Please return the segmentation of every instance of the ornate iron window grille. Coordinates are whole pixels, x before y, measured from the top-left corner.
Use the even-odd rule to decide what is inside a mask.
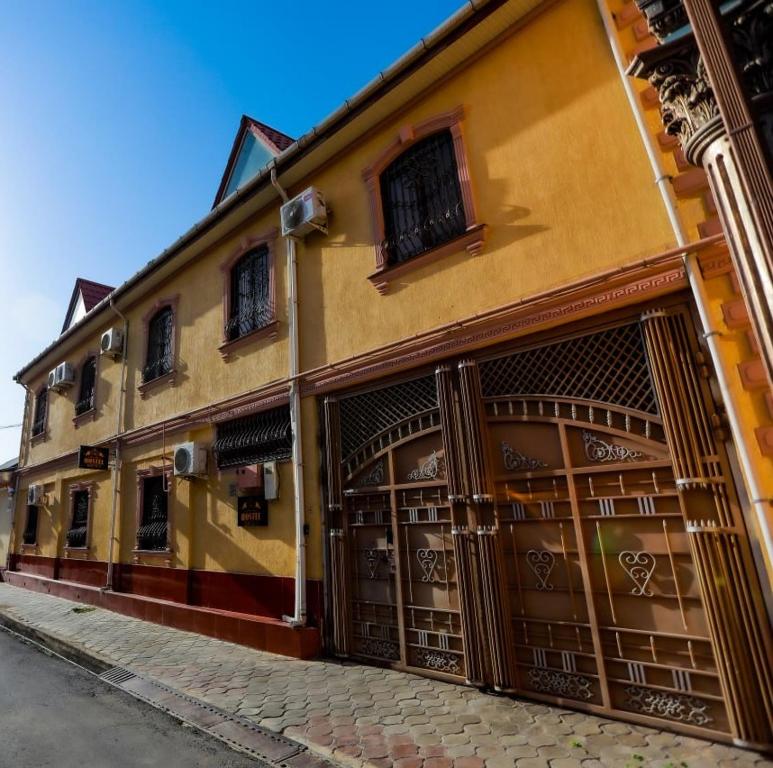
[[[38,514],[38,506],[27,506],[27,514],[24,531],[23,532],[23,543],[29,545],[34,545],[37,540]]]
[[[164,307],[151,318],[148,328],[148,340],[146,362],[143,372],[143,384],[172,372],[173,366],[173,311],[171,307]]]
[[[88,520],[89,498],[89,491],[85,490],[77,491],[73,494],[73,514],[70,529],[67,533],[66,537],[67,541],[67,546],[71,548],[82,548],[86,546]]]
[[[34,417],[32,427],[32,436],[36,436],[42,434],[45,428],[47,410],[48,390],[42,389],[36,398]]]
[[[167,493],[164,488],[164,481],[162,475],[143,479],[143,503],[141,523],[137,533],[137,545],[139,550],[151,551],[156,550],[166,550],[168,546],[167,534],[168,526],[168,505]]]
[[[78,400],[75,407],[75,411],[76,415],[80,415],[89,411],[95,407],[96,363],[96,358],[89,358],[83,365],[81,373],[81,380]]]
[[[393,161],[379,176],[386,238],[382,244],[389,264],[398,264],[462,235],[466,230],[466,220],[452,135],[448,129],[418,141]]]
[[[283,406],[271,410],[219,424],[217,428],[217,439],[213,445],[218,467],[222,468],[290,458],[292,450],[292,434],[289,407]]]
[[[225,335],[228,340],[235,340],[270,323],[274,316],[270,293],[269,254],[267,245],[262,245],[256,250],[245,255],[236,263],[231,272],[231,291],[230,316],[226,323]]]

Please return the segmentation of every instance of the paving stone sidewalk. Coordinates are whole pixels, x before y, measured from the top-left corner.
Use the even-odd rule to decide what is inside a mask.
[[[122,666],[217,707],[242,716],[306,745],[310,750],[346,766],[415,768],[654,768],[773,767],[773,763],[757,753],[530,702],[483,694],[473,689],[388,670],[334,661],[299,661],[156,625],[99,609],[75,613],[76,603],[0,583],[0,612],[116,666]]]

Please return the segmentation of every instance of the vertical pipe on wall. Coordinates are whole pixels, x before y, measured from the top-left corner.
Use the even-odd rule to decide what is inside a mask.
[[[113,590],[115,531],[116,524],[118,494],[121,475],[121,438],[124,402],[126,395],[126,377],[129,320],[117,309],[111,294],[109,303],[112,310],[123,322],[123,342],[118,407],[116,419],[115,442],[115,455],[113,473],[111,514],[108,547],[108,557],[106,583],[104,589]]]
[[[292,436],[292,456],[294,491],[296,550],[294,615],[288,618],[291,624],[301,626],[306,623],[306,543],[303,450],[299,377],[300,362],[299,347],[296,237],[284,236],[287,252],[288,300],[289,371],[290,389],[289,395]],[[271,170],[271,181],[283,201],[287,202],[288,196],[277,180],[275,165]]]
[[[713,327],[706,290],[695,253],[686,252],[683,259],[687,276],[703,330],[703,337],[709,350],[724,406],[726,411],[739,461],[740,468],[754,513],[754,519],[762,544],[765,569],[769,580],[773,580],[773,537],[768,518],[773,500],[763,497],[761,478],[756,464],[752,461],[742,427],[737,403],[731,393],[731,387],[719,348],[718,340],[723,333]],[[650,135],[637,95],[630,78],[626,74],[625,62],[604,0],[597,0],[598,8],[625,93],[655,177],[655,182],[660,193],[677,242],[680,246],[689,244],[673,199],[670,178],[661,165],[659,154]]]

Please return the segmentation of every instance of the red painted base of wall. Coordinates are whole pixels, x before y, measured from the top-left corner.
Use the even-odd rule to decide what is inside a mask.
[[[11,556],[11,569],[4,574],[8,583],[95,605],[143,619],[290,656],[310,658],[318,654],[320,645],[319,623],[322,601],[322,584],[317,581],[307,581],[308,619],[310,626],[296,631],[280,620],[283,615],[293,615],[294,580],[288,578],[115,563],[113,577],[113,591],[102,592],[107,576],[107,562],[70,558],[52,558],[25,554]]]
[[[116,592],[103,592],[99,587],[48,578],[44,576],[16,571],[6,571],[4,580],[12,585],[103,608],[151,622],[205,635],[274,653],[304,659],[314,658],[320,652],[320,633],[316,627],[293,628],[276,619],[181,604],[149,597]]]

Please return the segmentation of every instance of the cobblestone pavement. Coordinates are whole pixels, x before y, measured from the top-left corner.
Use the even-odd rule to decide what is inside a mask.
[[[156,625],[99,609],[76,613],[72,602],[0,583],[0,612],[110,662],[132,670],[230,712],[250,718],[262,726],[296,740],[343,765],[407,768],[640,768],[773,767],[772,763],[757,753],[548,706],[488,695],[473,689],[373,667],[330,661],[299,661]]]

